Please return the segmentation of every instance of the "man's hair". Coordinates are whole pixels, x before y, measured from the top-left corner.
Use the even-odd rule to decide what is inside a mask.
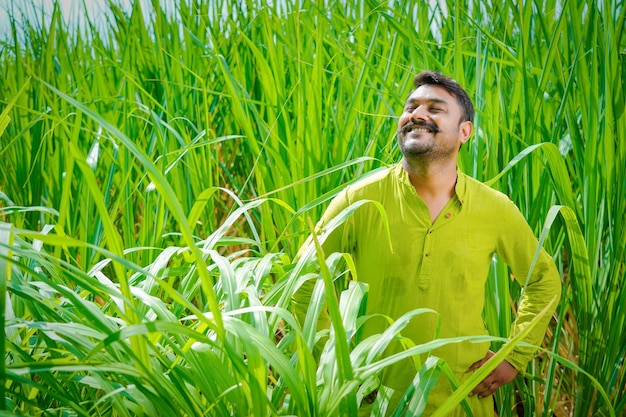
[[[462,113],[460,122],[467,121],[473,122],[474,114],[474,107],[466,91],[453,79],[437,72],[428,70],[429,71],[423,71],[414,78],[414,84],[416,89],[423,85],[436,85],[440,86],[457,99],[458,102],[462,109]]]

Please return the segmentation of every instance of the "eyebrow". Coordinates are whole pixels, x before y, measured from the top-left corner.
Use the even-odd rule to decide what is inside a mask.
[[[448,105],[449,104],[446,100],[438,98],[426,98],[428,99],[416,98],[412,99],[409,97],[406,102],[406,104],[413,103],[419,101],[424,101],[430,104],[444,104]]]

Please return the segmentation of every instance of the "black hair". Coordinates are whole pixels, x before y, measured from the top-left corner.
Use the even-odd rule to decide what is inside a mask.
[[[420,72],[414,79],[415,90],[416,89],[423,85],[437,85],[442,87],[449,93],[456,98],[463,111],[460,122],[467,121],[473,122],[474,114],[474,106],[466,91],[453,79],[435,71],[428,70]]]

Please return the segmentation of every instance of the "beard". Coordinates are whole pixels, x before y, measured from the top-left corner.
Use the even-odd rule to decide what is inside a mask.
[[[397,131],[397,136],[398,144],[402,154],[406,158],[414,160],[433,161],[447,158],[456,151],[456,147],[449,142],[451,138],[434,125],[421,122],[409,122]],[[430,132],[413,132],[418,128],[426,128]],[[412,134],[423,135],[426,137],[411,137]]]
[[[401,152],[404,156],[409,157],[416,157],[426,155],[433,150],[434,145],[430,140],[427,144],[426,142],[415,143],[415,141],[409,144],[405,139],[398,134],[398,144]]]

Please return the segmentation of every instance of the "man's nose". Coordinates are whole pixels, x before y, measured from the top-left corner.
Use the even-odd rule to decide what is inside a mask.
[[[429,120],[429,116],[427,110],[424,105],[420,105],[415,107],[411,114],[411,120],[418,121],[425,121]]]

